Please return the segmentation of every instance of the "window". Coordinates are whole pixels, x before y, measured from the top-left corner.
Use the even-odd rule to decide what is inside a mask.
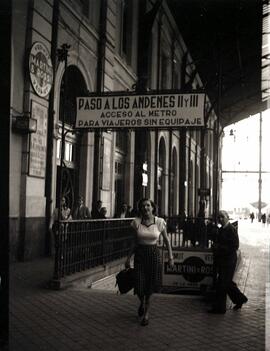
[[[73,142],[65,141],[65,150],[64,161],[68,162],[69,164],[73,164],[75,161],[75,145]],[[61,139],[58,139],[57,142],[57,150],[56,148],[57,159],[60,160],[61,156],[61,148],[62,146]]]
[[[174,55],[173,62],[173,70],[172,85],[174,89],[179,89],[181,84],[180,81],[180,64],[178,58],[175,56]]]
[[[169,205],[170,207],[170,213],[171,215],[175,215],[177,212],[177,196],[174,195],[177,194],[178,189],[177,188],[177,152],[175,147],[173,148],[172,157],[172,164],[170,182],[171,180],[170,189],[170,198],[171,200]]]
[[[115,183],[115,211],[119,210],[121,205],[124,201],[125,187],[125,165],[127,152],[128,142],[128,135],[126,131],[118,131],[120,132],[115,132],[115,144],[116,148],[115,153],[115,169],[114,173]]]
[[[160,88],[162,89],[166,89],[168,84],[169,72],[169,70],[168,72],[170,66],[169,64],[169,60],[165,52],[163,52],[161,56],[161,84]]]
[[[121,0],[119,13],[121,14],[120,18],[119,27],[119,40],[118,49],[120,56],[121,56],[126,59],[127,64],[131,64],[132,45],[132,5],[133,1],[131,0]]]
[[[151,37],[149,44],[148,51],[148,69],[147,71],[148,75],[147,80],[148,78],[148,86],[151,87],[152,77],[152,65],[153,67],[152,60],[152,53],[153,47],[152,38],[152,34]]]
[[[117,161],[115,163],[115,174],[120,175],[118,176],[122,176],[123,174],[124,169],[123,164]]]
[[[180,86],[179,81],[179,76],[177,71],[174,71],[173,78],[173,88],[178,89],[179,89],[179,84]]]
[[[123,131],[119,131],[121,132],[116,132],[116,148],[119,150],[116,150],[122,153],[125,154],[127,153],[127,132]]]
[[[158,176],[157,186],[158,190],[161,190],[162,188],[162,183],[163,169],[162,167],[158,165],[158,172],[157,170],[158,175],[157,178]]]
[[[89,5],[89,18],[90,22],[97,31],[99,28],[100,14],[101,2],[99,1],[94,0],[90,0]]]
[[[83,15],[85,15],[87,18],[89,15],[89,0],[79,0],[79,2]]]
[[[69,162],[73,162],[74,160],[74,145],[71,143],[67,142],[65,145],[65,160]]]
[[[127,1],[123,1],[122,6],[122,53],[125,55],[127,55],[128,41],[128,14]]]
[[[96,0],[69,0],[73,9],[84,16],[86,21],[88,19],[91,25],[97,30],[99,29],[100,12],[101,4],[103,2]]]

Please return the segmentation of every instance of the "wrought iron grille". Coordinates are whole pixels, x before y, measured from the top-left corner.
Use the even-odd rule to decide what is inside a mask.
[[[55,256],[54,279],[59,279],[65,276],[86,270],[121,258],[127,256],[131,245],[132,235],[130,223],[132,219],[102,219],[100,220],[83,220],[61,221],[56,225],[54,230],[55,244]]]
[[[183,218],[179,216],[173,216],[165,219],[167,224],[167,231],[168,235],[172,248],[183,248],[188,247],[199,250],[211,248],[213,241],[215,241],[217,232],[217,226],[213,223],[211,218],[195,217],[191,217]],[[158,246],[163,246],[163,239],[160,235]]]
[[[130,225],[132,218],[121,219],[80,220],[62,221],[54,226],[55,248],[55,256],[54,279],[58,280],[66,276],[92,268],[126,257],[131,246],[132,238],[132,233]],[[209,219],[201,218],[188,218],[182,219],[178,216],[166,218],[168,236],[173,249],[189,247],[197,250],[210,248],[215,238],[217,228]],[[158,244],[159,248],[163,246],[163,239],[161,235]]]

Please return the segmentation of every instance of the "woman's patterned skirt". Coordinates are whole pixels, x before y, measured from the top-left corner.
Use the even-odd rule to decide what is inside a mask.
[[[138,245],[135,251],[134,261],[135,275],[135,281],[134,294],[139,296],[150,295],[155,292],[159,292],[161,285],[161,276],[162,272],[161,255],[159,249],[156,245]]]

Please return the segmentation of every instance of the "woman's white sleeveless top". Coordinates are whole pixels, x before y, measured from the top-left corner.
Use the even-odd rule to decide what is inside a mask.
[[[166,223],[164,219],[156,216],[154,218],[154,223],[150,224],[151,225],[146,225],[142,223],[142,218],[137,217],[131,222],[131,226],[136,230],[137,236],[138,244],[145,245],[155,245],[157,242],[159,238],[160,234],[166,227]]]

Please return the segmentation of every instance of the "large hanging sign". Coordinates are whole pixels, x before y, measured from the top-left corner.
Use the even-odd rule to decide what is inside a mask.
[[[188,94],[172,94],[140,95],[104,96],[82,97],[77,97],[77,105],[76,128],[89,128],[87,129],[98,128],[110,129],[119,128],[158,128],[162,129],[184,127],[192,127],[203,126],[204,122],[204,110],[205,94],[201,93],[192,93]]]
[[[40,42],[35,42],[32,47],[29,56],[29,69],[31,82],[34,89],[37,94],[42,97],[46,97],[49,93],[51,89],[53,80],[53,71],[52,64],[49,52],[45,45]]]
[[[213,283],[213,255],[211,251],[203,251],[177,250],[173,250],[174,261],[174,265],[171,269],[168,264],[168,252],[164,250],[163,255],[163,261],[162,284],[163,286],[172,287],[176,287],[191,290],[200,290],[202,286],[210,287]]]

